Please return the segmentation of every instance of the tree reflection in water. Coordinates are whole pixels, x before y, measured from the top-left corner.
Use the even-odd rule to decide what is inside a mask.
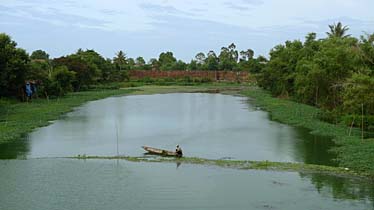
[[[334,199],[342,199],[347,200],[347,199],[364,201],[371,202],[374,208],[374,182],[369,180],[365,181],[346,177],[340,177],[331,175],[321,174],[313,173],[315,174],[305,173],[299,173],[301,178],[305,179],[309,179],[310,181],[315,187],[320,194],[328,193],[332,195]]]

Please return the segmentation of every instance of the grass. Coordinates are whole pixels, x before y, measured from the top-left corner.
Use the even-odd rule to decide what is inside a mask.
[[[32,132],[36,128],[48,125],[52,121],[57,119],[63,114],[71,111],[76,107],[81,105],[86,102],[105,98],[111,96],[128,94],[135,90],[128,90],[123,89],[119,90],[104,90],[88,91],[72,93],[60,98],[50,100],[42,99],[35,99],[28,103],[11,100],[0,100],[0,144],[18,140],[28,133]]]
[[[241,160],[216,160],[199,158],[193,157],[171,158],[160,157],[158,158],[136,157],[124,156],[93,156],[80,155],[73,157],[67,157],[74,159],[104,159],[111,160],[113,159],[124,160],[132,162],[147,162],[154,163],[158,162],[167,163],[180,163],[202,165],[209,165],[228,168],[247,170],[263,170],[286,171],[291,171],[312,173],[316,173],[332,175],[345,176],[349,177],[374,178],[366,173],[353,171],[346,168],[341,167],[337,167],[318,165],[298,163],[282,162],[259,161]]]
[[[32,132],[35,128],[46,126],[63,115],[64,114],[71,111],[76,107],[81,105],[86,102],[105,98],[110,96],[136,94],[153,94],[179,92],[205,92],[241,87],[237,84],[218,83],[218,84],[213,83],[196,86],[143,86],[145,87],[118,88],[122,86],[127,86],[127,83],[105,86],[98,86],[96,90],[70,93],[63,97],[49,100],[43,99],[35,99],[28,103],[20,102],[16,100],[2,99],[0,101],[0,144],[12,142],[20,139],[28,133]]]
[[[337,154],[337,160],[340,166],[354,170],[360,173],[370,174],[374,177],[374,139],[367,139],[361,140],[359,131],[355,129],[349,137],[349,128],[342,125],[336,125],[321,121],[318,116],[322,113],[318,108],[294,102],[289,100],[276,98],[272,97],[269,93],[261,89],[254,87],[252,87],[241,92],[244,95],[254,99],[254,103],[271,113],[271,119],[295,126],[303,127],[311,130],[312,133],[332,137],[334,141],[338,146],[332,150]]]

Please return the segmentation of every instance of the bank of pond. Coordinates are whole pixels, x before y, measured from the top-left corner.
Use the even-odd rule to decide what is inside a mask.
[[[40,100],[32,104],[12,105],[21,106],[21,110],[10,110],[6,121],[8,128],[14,127],[22,113],[27,115],[21,120],[30,126],[28,132],[40,125],[49,125],[37,129],[16,140],[10,140],[0,145],[0,169],[5,172],[0,175],[0,209],[25,209],[21,206],[28,206],[32,209],[48,208],[54,203],[68,204],[73,209],[98,209],[104,205],[114,209],[122,205],[129,208],[146,209],[151,205],[156,209],[176,208],[178,203],[187,208],[206,206],[210,208],[225,209],[232,207],[236,209],[252,208],[267,209],[272,208],[295,209],[323,207],[327,209],[368,209],[374,207],[374,186],[371,179],[370,165],[364,170],[345,166],[348,162],[341,161],[349,154],[342,154],[343,149],[350,148],[336,140],[346,129],[321,122],[315,117],[318,110],[285,100],[272,98],[265,92],[254,87],[236,87],[227,92],[227,87],[221,87],[146,87],[97,92],[78,93],[44,104]],[[161,158],[145,155],[141,145],[148,145],[173,150],[178,143],[183,149],[183,158]],[[36,193],[29,198],[25,195],[35,191],[54,195],[48,200]],[[35,111],[42,112],[42,117],[25,109],[28,105]],[[104,195],[109,192],[115,195],[111,200]],[[71,196],[81,197],[81,203],[77,203]],[[196,206],[189,204],[188,199],[196,201]],[[356,161],[365,156],[356,156],[351,161]],[[294,196],[297,201],[289,202],[290,196]],[[52,122],[63,112],[69,112]],[[35,123],[35,116],[39,116],[39,124]],[[357,167],[364,165],[367,160],[363,160]],[[330,152],[336,148],[340,148],[340,152]],[[285,197],[285,191],[293,194]],[[167,205],[161,200],[168,198]],[[20,197],[22,202],[13,202]],[[3,120],[1,128],[6,130]],[[104,98],[111,95],[123,96]],[[83,103],[89,100],[104,99]],[[150,187],[144,190],[143,185]],[[306,197],[311,200],[305,202]]]

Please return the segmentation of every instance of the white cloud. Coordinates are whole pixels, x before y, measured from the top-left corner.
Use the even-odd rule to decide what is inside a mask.
[[[305,24],[304,21],[318,21],[329,19],[344,17],[348,17],[364,21],[374,21],[374,13],[371,12],[370,8],[374,8],[374,1],[370,0],[302,0],[304,1],[296,0],[238,0],[234,1],[224,0],[187,0],[183,1],[175,0],[74,0],[67,1],[51,0],[22,1],[6,0],[0,0],[0,6],[4,6],[13,9],[12,14],[7,15],[21,16],[27,18],[49,22],[55,24],[69,24],[73,26],[93,28],[108,30],[141,31],[152,29],[155,27],[153,23],[158,22],[158,16],[172,16],[189,19],[208,21],[253,29],[265,27],[295,25]],[[70,22],[65,19],[70,16],[76,19],[76,21],[69,19]],[[84,22],[90,19],[90,23]]]

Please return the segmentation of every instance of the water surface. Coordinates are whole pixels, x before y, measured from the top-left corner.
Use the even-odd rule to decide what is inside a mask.
[[[88,209],[92,210],[113,209],[150,209],[154,210],[177,209],[283,209],[293,210],[306,209],[316,210],[320,209],[359,210],[373,209],[373,188],[370,184],[342,178],[309,174],[300,174],[293,172],[250,171],[191,165],[183,164],[177,168],[175,164],[163,163],[133,163],[125,161],[107,160],[79,160],[43,159],[37,160],[22,160],[0,161],[0,179],[1,183],[0,194],[0,209],[35,210],[45,209],[54,210],[64,209],[75,210]]]
[[[178,93],[174,94],[140,95],[133,96],[114,97],[88,103],[82,106],[51,125],[37,130],[29,135],[27,140],[15,143],[22,145],[1,148],[3,158],[13,156],[33,158],[38,157],[56,157],[75,156],[79,154],[108,156],[117,154],[117,138],[119,155],[138,156],[144,155],[141,146],[146,145],[173,150],[176,144],[181,145],[186,156],[190,156],[215,159],[228,158],[236,159],[299,162],[332,165],[334,156],[328,153],[333,144],[331,139],[310,134],[308,130],[294,127],[270,120],[267,112],[262,111],[250,104],[247,98],[228,95],[200,93]],[[16,148],[15,151],[8,151],[12,148]]]
[[[330,139],[310,134],[308,130],[285,125],[269,119],[269,114],[256,108],[244,97],[217,94],[195,93],[191,94],[179,93],[175,94],[115,97],[87,103],[48,126],[36,130],[20,141],[0,145],[0,158],[17,160],[0,160],[0,209],[34,210],[45,209],[101,209],[272,209],[356,209],[373,209],[374,191],[373,184],[366,181],[320,174],[226,169],[209,166],[200,166],[184,164],[180,166],[169,163],[134,163],[122,160],[81,160],[56,158],[81,154],[92,155],[115,155],[142,156],[144,151],[140,147],[144,145],[173,149],[179,143],[184,150],[185,155],[216,159],[228,158],[237,159],[283,161],[299,162],[332,165],[334,156],[327,151],[334,145]]]

